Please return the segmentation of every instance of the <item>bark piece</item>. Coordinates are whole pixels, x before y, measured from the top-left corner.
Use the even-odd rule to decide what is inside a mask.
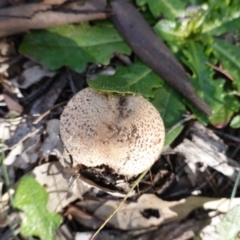
[[[0,37],[3,37],[19,33],[25,32],[32,29],[43,29],[48,27],[60,25],[65,24],[74,23],[92,20],[99,19],[104,19],[107,17],[105,1],[103,0],[89,0],[84,3],[82,1],[78,1],[55,8],[51,5],[45,4],[27,4],[8,8],[0,9]]]
[[[211,130],[207,129],[199,123],[196,122],[190,129],[188,138],[184,139],[183,143],[179,144],[175,149],[176,152],[181,154],[185,156],[185,160],[187,164],[190,163],[188,166],[191,168],[191,163],[197,164],[200,163],[202,164],[202,170],[209,166],[219,172],[226,176],[233,181],[237,181],[236,180],[238,173],[239,165],[237,162],[230,159],[226,156],[225,152],[227,148],[219,137],[214,134]],[[187,139],[190,138],[191,140]]]

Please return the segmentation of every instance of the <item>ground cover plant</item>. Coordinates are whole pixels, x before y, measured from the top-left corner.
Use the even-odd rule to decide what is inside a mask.
[[[12,33],[4,35],[1,47],[1,97],[2,106],[1,113],[1,178],[2,206],[1,215],[3,228],[0,233],[4,239],[18,238],[65,239],[80,239],[86,236],[90,239],[92,235],[118,205],[118,199],[110,195],[106,188],[97,190],[70,176],[71,188],[62,175],[63,170],[61,165],[63,148],[59,133],[59,118],[67,101],[77,92],[88,86],[103,93],[129,95],[140,95],[152,103],[159,112],[164,122],[166,134],[164,155],[153,165],[150,172],[146,174],[135,193],[122,207],[99,235],[99,239],[114,236],[119,239],[148,239],[163,236],[168,239],[217,239],[237,239],[240,230],[238,226],[239,208],[239,139],[240,116],[239,112],[240,70],[239,28],[240,16],[238,0],[220,1],[180,1],[159,1],[143,0],[129,1],[141,18],[130,8],[121,20],[121,5],[123,1],[98,1],[99,5],[93,0],[84,5],[76,1],[51,2],[45,1],[45,4],[56,4],[49,8],[42,3],[34,3],[36,7],[47,8],[31,15],[30,20],[42,13],[62,13],[92,17],[80,23],[76,21],[68,24],[55,24],[51,27],[30,31],[9,37]],[[140,32],[133,30],[140,28],[142,21],[152,28],[154,35],[165,43],[169,50],[158,51],[151,42],[149,28],[144,26]],[[136,19],[133,29],[127,29],[127,19]],[[23,2],[23,6],[13,4],[7,8],[20,9],[24,6],[31,6]],[[90,9],[78,10],[79,5],[87,8],[91,3],[98,11]],[[190,84],[184,85],[182,70]],[[170,76],[160,69],[166,69],[172,72]],[[13,51],[9,53],[4,53],[4,47]],[[183,68],[179,68],[175,58],[180,62]],[[132,216],[138,217],[139,221],[134,222]],[[164,54],[175,56],[166,59]],[[200,214],[205,217],[201,219],[195,217]],[[3,27],[5,16],[7,12],[2,17]],[[178,230],[168,232],[178,226]],[[214,231],[208,229],[213,225]],[[30,29],[35,28],[29,23]]]

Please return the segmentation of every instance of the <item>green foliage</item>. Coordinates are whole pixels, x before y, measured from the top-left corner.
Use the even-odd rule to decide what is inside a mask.
[[[232,128],[240,128],[240,115],[238,115],[234,117],[231,122],[230,125]]]
[[[22,222],[21,227],[21,233],[25,236],[37,236],[44,240],[46,239],[51,240],[55,240],[54,233],[56,228],[60,225],[62,221],[62,217],[58,214],[47,212],[46,205],[48,201],[48,194],[44,188],[31,176],[24,176],[20,181],[16,190],[14,201],[14,206],[21,210],[25,213],[25,218]]]
[[[202,33],[206,33],[217,36],[224,33],[233,33],[237,30],[240,23],[240,17],[239,0],[217,1],[212,1],[209,1],[209,6],[205,5],[209,10],[206,9],[205,12],[207,13],[205,16],[204,23],[202,27]]]
[[[228,211],[228,212],[224,217],[220,223],[217,227],[217,230],[220,236],[220,240],[237,240],[239,239],[238,234],[239,236],[239,227],[240,209],[240,205],[237,205]]]
[[[51,69],[55,70],[63,66],[68,66],[75,71],[79,72],[83,72],[89,62],[94,63],[109,64],[110,58],[115,53],[123,53],[130,54],[130,49],[123,41],[113,26],[107,23],[104,23],[93,26],[87,24],[77,25],[69,25],[50,28],[46,30],[36,31],[31,32],[25,35],[24,41],[20,47],[20,52],[28,55],[40,61]]]
[[[182,119],[182,116],[185,112],[185,107],[181,100],[181,97],[172,89],[166,85],[164,87],[157,89],[154,93],[154,97],[152,101],[151,101],[153,104],[159,111],[160,112],[164,122],[165,128],[168,129],[174,125],[177,122]]]
[[[233,81],[234,86],[236,86],[238,91],[240,92],[240,61],[239,63],[240,55],[240,50],[238,46],[234,46],[234,45],[226,41],[218,39],[215,39],[215,40],[212,46],[213,52],[216,58],[220,60],[224,68],[233,78],[234,82]]]
[[[223,91],[224,93],[223,86],[224,81],[220,80],[213,80],[213,72],[210,67],[206,65],[207,60],[207,56],[205,55],[203,46],[199,43],[192,41],[188,41],[188,44],[184,45],[183,52],[184,58],[181,60],[188,66],[192,73],[191,78],[194,86],[199,96],[206,101],[209,105],[213,112],[217,110],[221,106],[223,101],[222,97]]]
[[[173,128],[175,129],[168,131],[170,132],[167,132],[165,139],[164,146],[169,146],[176,138],[182,131],[184,128],[183,124],[178,125],[180,126],[176,126],[176,128]]]
[[[134,64],[130,67],[118,66],[114,75],[110,76],[98,76],[96,80],[89,80],[87,81],[90,87],[99,90],[109,92],[125,93],[138,94],[142,95],[147,98],[153,98],[154,94],[153,90],[160,87],[164,85],[163,81],[161,80],[159,76],[152,72],[152,70],[150,69],[139,60],[136,60]]]
[[[240,48],[224,40],[212,37],[227,32],[230,24],[230,32],[237,32],[240,21],[239,9],[237,6],[237,1],[233,0],[231,1],[222,1],[218,2],[214,1],[200,5],[200,8],[192,16],[186,9],[185,16],[189,17],[184,21],[178,21],[170,19],[164,19],[160,21],[155,25],[154,29],[169,45],[171,49],[175,52],[177,57],[191,70],[191,78],[197,92],[209,105],[213,112],[213,116],[208,118],[197,110],[188,102],[186,102],[196,116],[202,123],[206,124],[210,122],[217,127],[223,127],[229,122],[234,113],[239,110],[239,101],[236,97],[229,95],[226,86],[229,88],[229,84],[226,84],[226,80],[218,78],[214,75],[214,71],[206,65],[207,62],[216,63],[220,61],[224,68],[234,79],[232,87],[239,91],[240,71],[239,64]]]
[[[121,66],[117,67],[115,75],[109,76],[99,76],[94,80],[87,80],[89,86],[97,90],[108,92],[124,93],[139,94],[146,98],[150,98],[153,104],[159,111],[164,121],[165,127],[169,128],[182,118],[185,111],[185,107],[183,103],[181,103],[181,99],[177,93],[163,82],[160,77],[154,73],[145,65],[139,60],[136,60],[134,64],[130,67],[125,67]]]
[[[210,117],[210,120],[212,124],[216,127],[221,128],[227,125],[232,117],[234,113],[239,111],[239,101],[236,97],[232,95],[224,94],[224,102],[222,106],[216,111],[214,115]]]
[[[178,0],[175,6],[175,1],[170,5],[168,7],[170,11],[180,4],[183,6],[188,6],[185,10],[183,15],[175,14],[175,18],[180,16],[184,17],[178,21],[176,21],[173,16],[168,16],[166,19],[159,21],[155,27],[155,30],[167,41],[174,38],[178,41],[177,37],[192,38],[199,39],[207,34],[213,36],[219,36],[219,35],[227,32],[229,33],[233,33],[237,30],[240,23],[240,17],[239,2],[238,0],[220,1],[211,1],[197,5],[193,4],[192,1],[182,1],[184,2]],[[150,10],[155,4],[152,2],[162,2],[160,1],[156,1],[146,0],[150,6],[149,5]],[[168,11],[163,8],[162,12]],[[180,12],[182,12],[182,8],[180,8]]]
[[[194,86],[199,96],[206,101],[214,113],[213,117],[209,119],[211,123],[224,126],[228,122],[230,117],[233,115],[234,111],[239,109],[235,108],[234,100],[237,99],[233,96],[228,96],[224,88],[224,79],[213,79],[213,71],[210,67],[206,65],[208,59],[204,51],[204,47],[198,43],[192,41],[188,41],[188,45],[184,46],[183,50],[183,54],[185,58],[181,60],[188,66],[192,73],[191,79]],[[197,111],[190,105],[189,105],[192,110],[195,114],[200,120],[205,121],[205,116]],[[231,103],[232,107],[228,107]],[[216,121],[216,115],[217,117],[217,124]]]
[[[173,20],[184,16],[184,10],[186,5],[186,1],[182,0],[163,0],[159,1],[153,0],[136,0],[137,4],[141,6],[142,5],[147,3],[151,12],[156,18],[161,14],[165,15],[163,16],[165,17]]]
[[[212,116],[208,117],[201,113],[189,102],[169,87],[147,67],[138,60],[130,67],[117,66],[115,76],[97,76],[95,80],[88,80],[89,86],[98,90],[122,93],[140,94],[149,99],[156,107],[163,117],[167,130],[178,122],[186,111],[186,105],[194,113],[198,120],[205,124],[210,123],[217,127],[222,127],[229,123],[234,114],[239,111],[239,99],[229,93],[235,91],[240,92],[240,66],[239,62],[240,56],[240,50],[237,44],[231,43],[224,39],[224,34],[228,33],[235,34],[232,38],[239,38],[239,30],[240,19],[239,0],[216,1],[194,0],[172,0],[168,1],[142,0],[136,0],[136,4],[143,10],[143,16],[152,25],[154,30],[167,44],[187,70],[192,83],[198,93],[209,105],[213,112]],[[97,63],[108,64],[112,55],[117,52],[130,54],[130,50],[110,23],[106,22],[91,26],[87,24],[56,27],[43,31],[35,31],[27,34],[20,48],[21,52],[39,60],[52,69],[56,69],[62,66],[68,66],[78,72],[84,71],[88,63]],[[209,62],[213,65],[220,64],[234,78],[233,82],[223,77],[205,63]]]

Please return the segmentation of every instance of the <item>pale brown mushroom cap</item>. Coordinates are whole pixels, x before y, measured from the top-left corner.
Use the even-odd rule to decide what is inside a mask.
[[[140,96],[111,94],[100,93],[90,88],[86,88],[75,95],[68,103],[61,116],[60,125],[60,134],[65,146],[70,154],[72,155],[73,165],[82,164],[88,167],[94,167],[104,164],[108,166],[118,174],[130,177],[134,176],[142,172],[148,168],[159,158],[164,142],[165,132],[163,122],[158,112],[151,103]]]

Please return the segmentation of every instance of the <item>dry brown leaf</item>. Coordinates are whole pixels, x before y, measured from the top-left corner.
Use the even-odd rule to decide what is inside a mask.
[[[44,141],[41,147],[41,151],[43,156],[46,156],[52,154],[56,155],[58,153],[63,153],[63,146],[59,136],[59,119],[52,119],[47,122],[47,128],[46,130],[48,134],[47,138]],[[57,153],[55,153],[55,150],[57,150]]]
[[[21,153],[17,155],[13,163],[11,164],[14,166],[21,169],[25,169],[29,168],[32,164],[36,163],[40,156],[39,157],[41,142],[40,135],[39,131],[38,133],[34,134],[25,140],[21,143],[19,143],[19,146],[23,145],[22,146]],[[15,149],[16,149],[15,147],[12,151]]]
[[[103,221],[98,219],[93,215],[89,214],[82,209],[74,206],[70,206],[67,210],[65,214],[68,215],[70,215],[75,218],[74,219],[82,225],[86,227],[88,227],[95,230],[99,228],[103,222]]]
[[[47,163],[37,167],[32,171],[36,179],[41,185],[45,187],[49,194],[49,201],[47,207],[49,211],[53,211],[58,212],[60,211],[70,203],[78,198],[81,199],[83,194],[87,192],[90,189],[84,185],[80,180],[75,181],[73,187],[69,188],[67,181],[63,178],[62,173],[62,167],[59,162],[54,162],[50,163]]]
[[[11,120],[7,120],[7,119],[0,118],[0,141],[3,142],[4,142],[10,138],[13,134],[13,133],[16,129],[19,123],[21,122],[22,118],[20,117],[16,118],[15,118]]]
[[[53,107],[60,94],[68,82],[67,76],[64,74],[60,74],[62,75],[58,75],[52,79],[50,80],[52,81],[50,85],[47,89],[46,86],[48,84],[45,84],[41,90],[39,89],[40,94],[37,93],[36,96],[37,95],[36,99],[32,105],[31,109],[29,113],[31,115],[36,115],[38,116]],[[46,91],[42,92],[44,88],[44,90]]]
[[[169,240],[187,240],[194,239],[194,238],[199,232],[199,230],[207,224],[208,224],[209,220],[208,218],[200,219],[195,219],[191,218],[183,221],[177,221],[170,223],[165,224],[159,228],[155,231],[148,232],[141,236],[140,240],[162,240],[160,239]],[[209,239],[213,240],[210,237]]]
[[[109,222],[115,227],[124,230],[132,230],[137,229],[148,228],[152,226],[159,226],[165,223],[171,222],[184,219],[196,208],[203,207],[204,209],[217,210],[221,212],[227,212],[229,204],[230,199],[218,199],[203,197],[194,197],[194,196],[179,200],[180,201],[170,201],[172,202],[165,201],[159,198],[153,194],[145,194],[140,196],[137,202],[125,203],[123,206]],[[109,200],[95,211],[94,215],[101,219],[106,219],[113,211],[117,207],[119,203],[119,201]],[[232,206],[240,204],[240,198],[232,199]],[[144,217],[144,210],[154,213],[152,216]]]
[[[38,82],[44,77],[51,77],[55,76],[56,72],[50,70],[45,67],[40,65],[34,64],[34,65],[26,69],[22,72],[21,79],[19,86],[19,88],[25,89],[34,84]]]
[[[11,111],[15,113],[15,114],[19,114],[19,116],[22,112],[23,111],[23,107],[19,104],[17,98],[12,94],[5,92],[4,95],[4,99],[7,106],[10,112]]]
[[[70,1],[68,0],[43,0],[42,3],[44,4],[59,5],[65,2]]]
[[[20,143],[16,145],[10,152],[4,160],[3,163],[8,166],[9,165],[13,165],[15,161],[17,156],[21,154],[23,150],[23,146],[22,143]]]
[[[41,132],[43,129],[44,128],[40,125],[34,125],[32,124],[32,120],[28,118],[22,118],[21,122],[20,122],[11,138],[6,141],[6,145],[7,144],[9,148],[13,148],[25,140],[29,137],[37,133],[37,132]]]
[[[223,214],[217,214],[219,213],[212,211],[214,212],[209,213],[210,220],[209,224],[202,229],[199,234],[201,238],[201,240],[210,240],[208,239],[214,240],[218,240],[221,238],[216,230],[217,225],[220,223],[223,216]]]

